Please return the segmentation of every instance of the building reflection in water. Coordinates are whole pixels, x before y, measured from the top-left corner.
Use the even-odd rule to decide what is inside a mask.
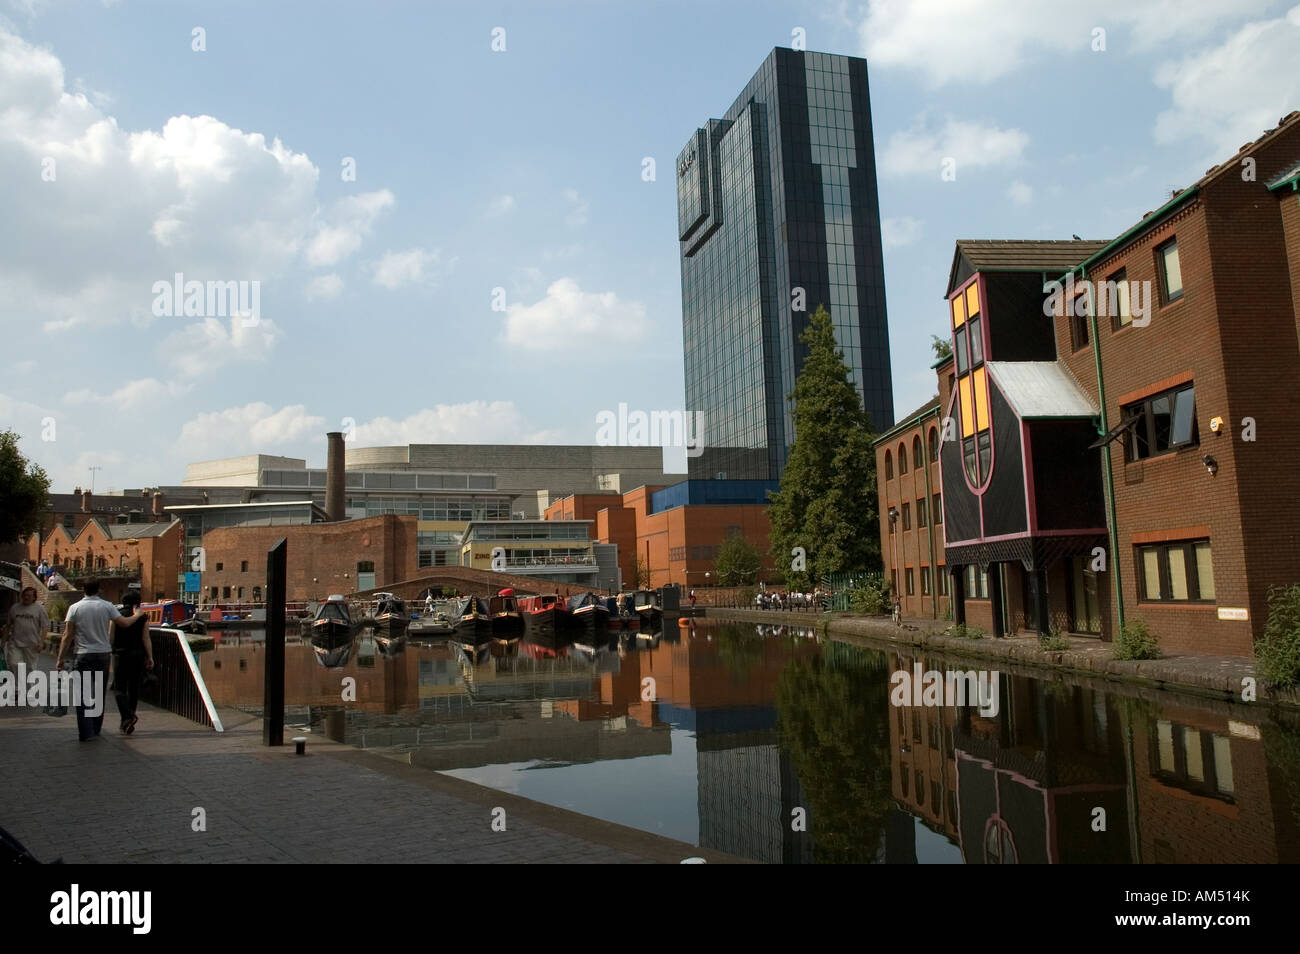
[[[972,863],[1300,861],[1300,732],[1254,708],[1154,694],[1000,673],[997,715],[983,716],[976,707],[891,706],[890,677],[895,671],[969,669],[967,661],[816,640],[809,629],[702,624],[647,637],[627,633],[588,649],[515,643],[468,656],[446,643],[360,644],[340,670],[319,666],[308,643],[286,647],[287,716],[329,737],[434,770],[473,774],[497,766],[551,769],[555,779],[571,767],[618,760],[649,815],[610,815],[604,792],[577,783],[564,805],[657,831],[649,817],[693,788],[694,818],[681,821],[679,836],[705,847],[765,862],[914,862],[951,856]],[[263,690],[262,647],[257,634],[232,635],[199,660],[216,703],[257,711]],[[343,702],[344,677],[355,679],[355,701]]]

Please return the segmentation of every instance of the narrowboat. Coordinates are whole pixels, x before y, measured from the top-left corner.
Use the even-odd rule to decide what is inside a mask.
[[[493,623],[487,602],[483,598],[476,596],[468,596],[457,601],[451,612],[454,638],[464,646],[471,647],[479,646],[493,638]]]
[[[402,600],[391,593],[377,593],[374,614],[374,622],[377,627],[391,627],[398,628],[407,626],[410,621],[405,604]]]
[[[568,610],[571,616],[575,634],[589,637],[598,634],[603,638],[608,629],[610,613],[608,607],[601,598],[590,592],[569,597]]]
[[[318,649],[333,650],[351,643],[352,623],[350,611],[346,601],[342,595],[334,594],[319,605],[316,615],[311,624],[311,643]]]
[[[499,590],[498,595],[489,599],[489,612],[491,617],[493,637],[499,640],[513,640],[521,637],[525,627],[524,621],[519,608],[517,599],[512,588]]]
[[[201,631],[202,623],[196,618],[195,605],[169,599],[154,603],[141,604],[139,608],[145,615],[151,626],[169,627],[187,630],[194,629]]]
[[[632,597],[634,610],[639,619],[641,630],[653,632],[660,629],[662,621],[662,610],[661,603],[655,591],[647,590],[636,590]]]
[[[520,597],[518,601],[521,614],[529,630],[550,628],[554,632],[568,631],[571,616],[566,603],[557,594],[544,594],[544,595]]]

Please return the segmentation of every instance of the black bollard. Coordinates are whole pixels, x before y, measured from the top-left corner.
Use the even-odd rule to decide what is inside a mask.
[[[267,601],[265,647],[264,714],[263,718],[264,744],[268,746],[282,746],[284,738],[285,666],[285,616],[287,553],[287,540],[283,538],[268,551],[267,564]]]

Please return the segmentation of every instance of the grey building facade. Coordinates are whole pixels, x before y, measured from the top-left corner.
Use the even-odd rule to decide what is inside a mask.
[[[788,400],[806,350],[798,341],[811,313],[823,304],[831,314],[837,340],[874,428],[881,432],[894,424],[880,225],[866,62],[860,58],[774,48],[725,115],[694,132],[676,161],[682,283],[687,411],[703,413],[703,452],[687,462],[691,478],[774,479],[781,475],[793,437],[792,409]]]

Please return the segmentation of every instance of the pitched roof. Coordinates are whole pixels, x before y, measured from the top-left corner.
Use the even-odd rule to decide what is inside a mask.
[[[991,377],[1006,397],[1016,415],[1022,420],[1040,418],[1090,418],[1099,414],[1099,410],[1089,397],[1058,363],[1046,361],[1011,362],[988,361],[986,365]]]
[[[1280,172],[1274,179],[1269,182],[1267,187],[1271,191],[1276,190],[1288,183],[1293,183],[1300,175],[1300,160]]]
[[[949,290],[954,286],[960,262],[964,258],[974,271],[1041,271],[1059,274],[1075,266],[1106,245],[1109,240],[984,240],[958,239],[956,244],[948,285]]]
[[[160,537],[176,522],[175,518],[169,522],[133,523],[108,525],[108,532],[111,539],[127,539],[149,537]]]

